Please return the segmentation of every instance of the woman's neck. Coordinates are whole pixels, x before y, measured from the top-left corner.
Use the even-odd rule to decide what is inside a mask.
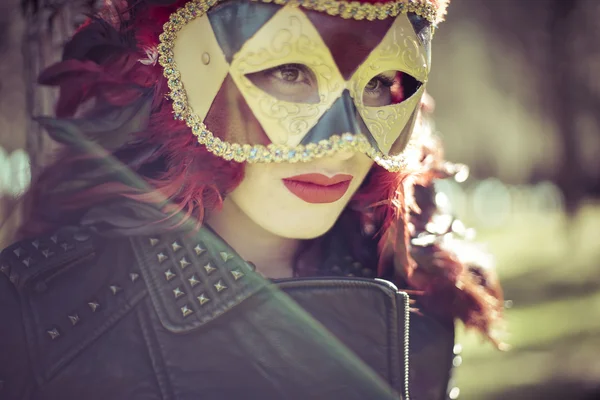
[[[269,278],[284,278],[293,276],[293,269],[294,259],[300,244],[300,240],[284,238],[267,231],[254,222],[231,201],[224,199],[222,211],[215,211],[208,215],[206,223],[234,249],[245,260],[254,264],[258,272]]]

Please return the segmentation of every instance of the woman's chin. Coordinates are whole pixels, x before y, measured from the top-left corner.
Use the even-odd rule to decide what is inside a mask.
[[[335,222],[335,220],[330,223],[332,224],[314,224],[315,220],[309,221],[309,223],[295,224],[293,222],[282,224],[280,224],[276,227],[268,228],[270,227],[263,227],[278,236],[288,239],[307,240],[314,239],[324,235],[329,231]]]

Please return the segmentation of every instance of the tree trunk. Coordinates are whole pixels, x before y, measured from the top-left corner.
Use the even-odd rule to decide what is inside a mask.
[[[576,211],[585,194],[585,172],[579,154],[579,136],[576,122],[579,96],[574,91],[574,80],[577,74],[573,69],[574,59],[572,52],[575,35],[573,31],[575,24],[576,11],[580,4],[580,0],[553,0],[550,27],[552,33],[549,54],[549,61],[551,81],[547,86],[548,90],[547,94],[552,100],[552,107],[559,132],[560,143],[562,150],[562,156],[556,180],[564,195],[566,211],[571,215]]]

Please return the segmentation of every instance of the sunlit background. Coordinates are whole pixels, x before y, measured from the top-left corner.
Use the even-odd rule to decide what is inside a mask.
[[[477,231],[477,238],[494,255],[505,291],[511,351],[500,353],[474,335],[460,331],[453,398],[480,399],[545,399],[592,400],[600,396],[600,131],[600,0],[454,0],[447,20],[436,33],[434,43],[434,66],[429,88],[436,101],[436,127],[444,139],[448,159],[470,165],[470,176],[440,183],[439,204],[450,204],[456,214]],[[30,178],[30,160],[35,174],[48,144],[28,120],[28,109],[34,114],[50,113],[53,93],[29,85],[41,68],[59,57],[61,44],[81,18],[81,11],[94,5],[94,0],[44,0],[37,13],[23,19],[18,0],[1,0],[0,11],[0,194],[7,198],[24,191]],[[0,231],[0,245],[5,237],[17,220],[11,220]]]
[[[444,138],[447,158],[470,165],[471,177],[463,183],[445,182],[439,185],[458,215],[477,230],[479,239],[494,254],[507,298],[510,352],[501,353],[472,335],[460,334],[462,352],[456,362],[456,389],[452,394],[468,399],[600,399],[600,387],[600,185],[600,1],[595,0],[454,0],[447,21],[441,25],[434,40],[434,63],[430,91],[437,101],[436,126]]]

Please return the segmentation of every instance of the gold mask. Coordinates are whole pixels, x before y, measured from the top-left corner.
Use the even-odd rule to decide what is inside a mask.
[[[408,140],[410,129],[405,129],[414,116],[423,93],[430,67],[426,48],[415,31],[406,13],[396,12],[395,19],[382,39],[348,79],[344,79],[327,45],[305,12],[299,6],[290,4],[282,6],[242,45],[229,62],[220,46],[206,12],[217,0],[195,0],[172,15],[161,37],[160,62],[169,81],[176,118],[184,119],[198,137],[198,141],[215,154],[229,160],[253,162],[288,162],[307,161],[344,149],[364,152],[389,171],[398,171],[402,166],[401,151]],[[232,79],[272,144],[266,146],[255,143],[230,143],[212,134],[203,122],[228,74]],[[314,87],[311,99],[288,98],[268,91],[254,80],[253,76],[283,65],[299,65],[309,71]],[[307,136],[344,93],[348,93],[353,102],[355,118],[361,125],[361,132],[329,132],[327,137],[314,143],[306,143]],[[381,104],[370,104],[368,87],[377,77],[390,74],[406,74],[420,83],[415,91],[400,102],[387,101]],[[365,10],[376,5],[363,3]]]

